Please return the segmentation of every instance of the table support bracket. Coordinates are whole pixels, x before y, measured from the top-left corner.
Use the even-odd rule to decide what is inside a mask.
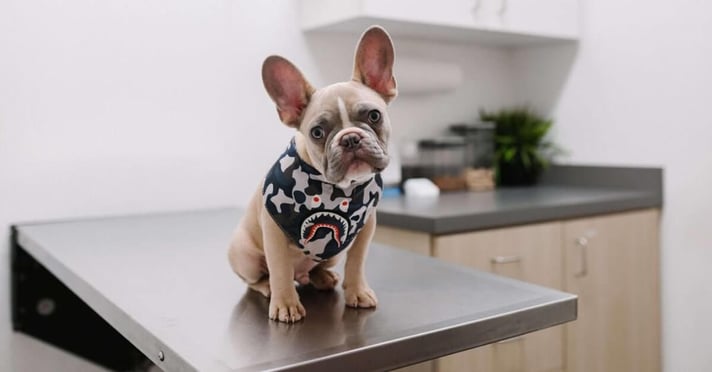
[[[133,371],[147,369],[152,363],[135,347],[18,244],[16,227],[13,227],[11,237],[11,275],[12,321],[14,330],[24,333],[115,371]]]

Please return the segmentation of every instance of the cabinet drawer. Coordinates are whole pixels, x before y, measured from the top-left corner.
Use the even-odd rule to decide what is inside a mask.
[[[435,361],[435,370],[439,372],[474,371],[501,372],[547,372],[563,370],[564,355],[563,351],[564,333],[563,326],[557,326],[526,335],[514,338],[493,344],[451,355]]]
[[[562,223],[546,223],[541,224],[435,237],[433,241],[433,255],[446,261],[553,288],[561,289],[563,285]],[[559,326],[487,346],[442,358],[436,361],[436,371],[470,371],[475,370],[500,372],[513,371],[549,372],[564,369],[564,328]]]
[[[557,222],[458,234],[441,236],[433,238],[433,256],[452,263],[463,265],[485,271],[556,289],[563,289],[563,276],[562,231],[561,224]]]
[[[386,226],[377,225],[372,241],[406,250],[428,256],[432,256],[431,247],[431,235],[424,233],[398,229]]]

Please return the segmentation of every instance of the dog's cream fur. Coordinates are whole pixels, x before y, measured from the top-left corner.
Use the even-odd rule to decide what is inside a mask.
[[[387,144],[391,126],[386,110],[388,103],[398,94],[392,72],[394,53],[390,38],[381,27],[371,27],[362,35],[356,50],[353,77],[351,81],[333,84],[315,91],[295,67],[282,57],[272,56],[264,61],[262,74],[265,88],[275,103],[281,120],[286,124],[298,130],[295,136],[297,152],[302,159],[323,174],[330,182],[341,186],[371,177],[388,164]],[[339,281],[338,275],[329,269],[337,263],[341,254],[317,263],[306,257],[287,237],[265,209],[260,186],[250,201],[246,214],[236,229],[228,254],[231,267],[253,289],[270,298],[269,318],[285,322],[298,321],[306,315],[295,288],[294,280],[303,285],[310,283],[319,290],[333,289]],[[343,285],[345,301],[348,306],[369,308],[377,305],[377,299],[364,276],[364,267],[367,250],[375,229],[376,218],[375,213],[371,215],[347,251]],[[359,158],[346,153],[339,145],[341,137],[351,133],[360,136],[369,146],[370,155]],[[311,138],[310,133],[316,122],[325,118],[339,123],[329,140],[321,145]],[[377,130],[366,127],[359,117],[364,110],[380,111],[381,121]]]

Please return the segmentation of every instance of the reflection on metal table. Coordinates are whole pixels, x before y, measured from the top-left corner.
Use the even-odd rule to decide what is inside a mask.
[[[308,315],[304,321],[290,325],[267,320],[268,300],[248,289],[230,269],[226,259],[226,246],[242,212],[236,209],[215,210],[18,225],[13,230],[13,321],[16,330],[25,332],[113,369],[124,370],[148,363],[144,356],[166,371],[330,370],[347,367],[354,370],[378,370],[396,368],[494,342],[576,319],[576,296],[456,266],[373,243],[367,263],[367,278],[380,299],[377,309],[352,309],[344,306],[341,290],[321,293],[308,286],[298,289]]]

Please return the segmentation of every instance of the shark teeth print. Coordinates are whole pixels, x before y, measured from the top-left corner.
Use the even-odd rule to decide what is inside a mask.
[[[306,219],[301,226],[301,238],[303,242],[303,245],[313,240],[320,229],[327,229],[332,231],[334,240],[339,247],[345,240],[348,234],[349,224],[345,218],[335,213],[329,212],[316,212]]]

